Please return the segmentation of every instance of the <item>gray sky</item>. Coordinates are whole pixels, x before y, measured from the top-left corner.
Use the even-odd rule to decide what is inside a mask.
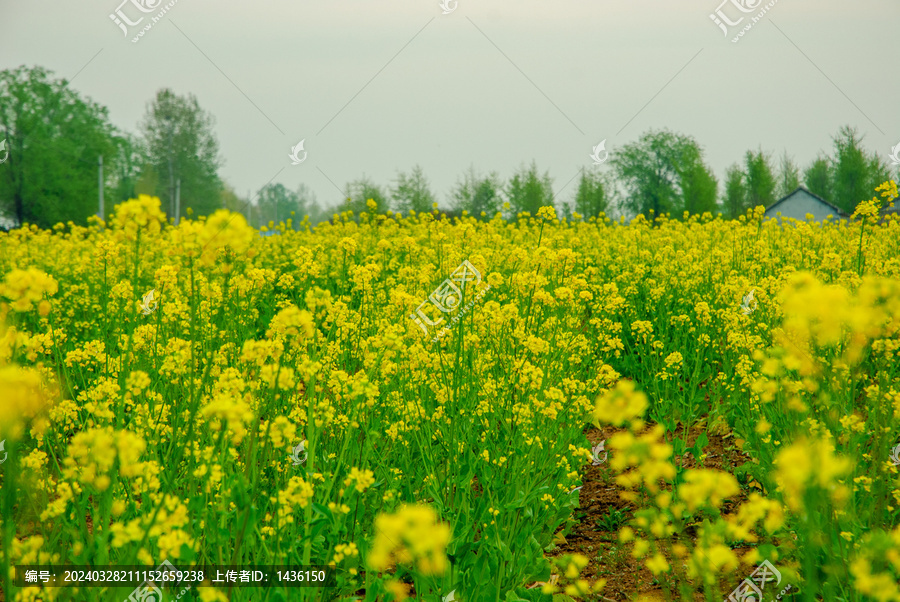
[[[292,189],[306,182],[324,206],[339,202],[345,183],[365,174],[384,186],[392,183],[398,171],[421,164],[443,206],[456,179],[470,165],[508,178],[516,168],[535,159],[540,170],[549,170],[559,201],[573,198],[578,170],[592,166],[591,148],[605,138],[609,153],[650,129],[666,128],[696,137],[721,182],[726,167],[759,146],[778,157],[786,148],[803,168],[821,151],[831,150],[831,138],[844,123],[857,127],[866,146],[885,157],[900,140],[900,84],[895,67],[900,51],[898,0],[778,0],[735,44],[731,40],[767,2],[729,0],[720,9],[729,20],[745,19],[726,36],[710,17],[723,0],[446,0],[453,11],[443,15],[439,0],[234,1],[180,0],[134,44],[131,39],[167,2],[145,16],[129,0],[120,10],[130,20],[144,19],[125,36],[110,17],[122,0],[36,1],[0,0],[0,68],[41,65],[70,80],[74,89],[109,108],[112,123],[133,133],[157,90],[167,86],[182,96],[192,92],[214,117],[224,165],[219,173],[242,197],[273,179]],[[288,153],[303,138],[308,157],[301,165],[292,165]],[[735,5],[742,3],[757,8],[745,16]],[[153,7],[160,0],[132,0]]]

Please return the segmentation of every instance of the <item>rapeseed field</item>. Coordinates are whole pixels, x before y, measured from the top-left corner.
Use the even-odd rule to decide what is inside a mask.
[[[165,599],[216,601],[299,600],[609,600],[618,575],[589,573],[598,553],[630,557],[648,577],[638,593],[646,600],[765,600],[900,600],[900,220],[878,223],[878,208],[897,197],[897,186],[889,181],[847,221],[777,223],[757,209],[734,221],[708,215],[560,220],[551,206],[514,221],[384,213],[344,214],[311,230],[307,222],[272,225],[279,235],[263,237],[234,212],[169,224],[157,199],[144,196],[117,206],[111,221],[0,233],[0,499],[3,600],[127,600],[135,587],[16,585],[16,565],[147,566],[249,565],[328,567],[331,587],[226,587],[207,574],[201,587],[165,589]],[[577,521],[585,468],[599,465],[630,510],[604,549],[552,554]],[[710,436],[728,441],[747,461],[731,472],[706,465]],[[599,446],[587,441],[588,427],[610,434]]]

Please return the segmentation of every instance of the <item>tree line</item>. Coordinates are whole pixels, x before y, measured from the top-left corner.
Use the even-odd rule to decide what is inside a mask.
[[[82,225],[98,211],[100,156],[103,162],[102,185],[107,214],[114,204],[146,193],[160,198],[168,216],[206,215],[220,208],[243,212],[256,227],[293,218],[295,226],[307,215],[311,224],[327,220],[335,213],[368,211],[367,201],[374,200],[379,212],[432,212],[439,203],[420,165],[398,173],[391,185],[381,185],[364,176],[346,184],[342,200],[324,208],[304,183],[294,191],[277,182],[261,188],[251,199],[239,195],[218,174],[222,164],[213,116],[202,109],[194,95],[180,96],[168,89],[158,90],[133,134],[111,125],[107,108],[85,97],[43,67],[22,67],[0,71],[0,141],[8,154],[0,167],[0,214],[14,224],[32,223],[45,228],[70,221]],[[833,138],[833,148],[801,170],[787,153],[776,159],[764,150],[747,151],[742,161],[728,167],[721,187],[695,138],[663,129],[646,132],[636,141],[617,148],[603,165],[583,168],[568,200],[557,199],[549,173],[540,171],[535,163],[519,167],[506,182],[496,172],[482,173],[471,167],[453,185],[444,212],[490,219],[499,212],[513,219],[523,211],[534,215],[541,206],[555,205],[566,218],[598,216],[602,213],[672,215],[720,213],[731,219],[758,205],[768,206],[801,185],[851,214],[857,203],[870,197],[875,186],[893,176],[885,160],[864,148],[857,130],[844,125]]]

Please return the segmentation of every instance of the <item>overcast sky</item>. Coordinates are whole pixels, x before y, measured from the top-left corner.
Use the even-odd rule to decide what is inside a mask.
[[[447,15],[438,0],[235,1],[179,0],[135,43],[131,40],[167,3],[149,0],[81,0],[77,2],[0,0],[0,69],[40,65],[69,80],[73,88],[108,108],[112,123],[133,133],[158,89],[168,87],[180,95],[195,94],[201,106],[215,117],[223,162],[220,174],[242,197],[273,180],[291,188],[306,182],[324,206],[336,204],[347,182],[364,175],[389,186],[398,172],[420,163],[444,206],[452,185],[470,165],[508,178],[516,168],[533,160],[551,175],[559,201],[573,198],[578,170],[592,166],[591,149],[605,138],[609,153],[651,129],[666,128],[695,137],[721,182],[726,167],[759,146],[777,156],[786,149],[802,167],[831,147],[831,137],[846,123],[863,133],[865,145],[889,162],[890,148],[900,142],[900,79],[898,75],[900,4],[897,0],[778,0],[736,43],[731,40],[768,4],[759,0],[552,0],[446,0]],[[725,33],[709,16],[718,9],[730,21],[744,20]],[[301,164],[293,166],[288,153],[302,139],[307,156]],[[117,11],[133,22],[144,19],[125,33],[109,16]],[[756,8],[746,14],[737,5]],[[144,14],[137,5],[156,9]]]

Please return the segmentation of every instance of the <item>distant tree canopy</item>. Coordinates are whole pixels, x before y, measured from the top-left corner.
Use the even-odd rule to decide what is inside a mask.
[[[703,162],[703,153],[698,143],[691,137],[663,130],[644,134],[637,142],[626,145],[614,154],[610,162],[615,178],[626,192],[620,204],[626,212],[648,214],[652,211],[656,216],[667,212],[679,217],[685,210],[693,213],[716,210],[717,182],[711,170]]]
[[[352,211],[354,215],[358,216],[369,211],[367,205],[368,200],[373,200],[377,205],[376,212],[381,213],[385,213],[389,207],[389,202],[388,197],[384,190],[378,185],[373,182],[369,177],[364,176],[348,183],[345,189],[345,199],[339,205],[335,211],[339,213],[347,211]]]
[[[309,216],[309,223],[315,224],[328,219],[327,215],[317,203],[315,194],[311,191],[307,185],[301,183],[296,191],[290,190],[280,183],[274,183],[263,187],[258,193],[256,203],[252,210],[250,223],[256,227],[267,226],[270,222],[277,226],[281,222],[286,222],[290,219],[294,230],[298,228],[304,217]]]
[[[828,157],[818,156],[804,171],[803,177],[806,188],[811,192],[827,200],[833,199],[831,181],[831,168]]]
[[[876,154],[863,148],[862,138],[855,129],[849,126],[843,126],[833,138],[833,147],[831,156],[820,156],[810,164],[804,172],[804,182],[809,190],[827,200],[849,214],[854,211],[859,202],[872,198],[874,194],[874,188],[892,177],[889,167],[883,159]]]
[[[479,175],[472,165],[457,182],[451,192],[451,205],[454,210],[461,212],[465,209],[472,216],[479,217],[483,214],[486,219],[492,218],[501,210],[502,202],[500,194],[503,188],[503,183],[496,172],[492,172],[486,176]]]
[[[606,212],[609,207],[609,200],[607,194],[608,183],[603,175],[583,169],[580,178],[574,201],[574,211],[581,215],[586,219],[597,216],[602,212]]]
[[[533,162],[529,167],[522,167],[513,174],[506,187],[506,194],[510,207],[509,212],[513,217],[523,212],[528,212],[531,216],[535,216],[541,207],[553,205],[553,198],[552,181],[548,173],[539,174],[536,164]]]
[[[747,190],[744,171],[736,163],[727,168],[722,201],[723,211],[726,217],[731,218],[735,218],[744,213],[747,207]]]
[[[411,210],[420,213],[430,212],[436,200],[421,167],[416,165],[409,174],[400,171],[395,185],[391,191],[394,210],[404,214],[409,214]]]
[[[800,186],[800,174],[799,169],[787,152],[785,151],[780,160],[776,177],[776,189],[775,194],[776,200],[788,195]]]
[[[746,186],[746,208],[754,208],[758,206],[769,207],[775,200],[776,183],[770,156],[761,150],[755,152],[749,151],[745,154],[744,171]]]
[[[377,204],[376,212],[430,213],[439,201],[420,165],[399,173],[391,186],[384,188],[365,175],[346,184],[343,198],[332,207],[321,207],[310,189],[302,183],[295,192],[278,183],[266,185],[254,199],[241,197],[217,175],[221,162],[214,120],[193,95],[181,96],[162,88],[148,104],[136,134],[117,130],[109,121],[106,108],[72,90],[65,79],[55,79],[47,68],[26,66],[0,71],[0,157],[0,218],[17,224],[30,223],[46,228],[61,222],[84,224],[99,208],[98,161],[103,160],[103,195],[107,217],[115,204],[143,194],[158,196],[167,215],[174,216],[176,182],[180,182],[180,213],[201,216],[223,207],[246,214],[254,226],[291,219],[296,229],[306,215],[314,225],[338,212],[369,213],[369,199]],[[864,148],[862,136],[851,126],[842,126],[832,140],[832,147],[801,170],[785,150],[776,163],[764,149],[749,150],[726,170],[720,197],[717,178],[705,161],[702,148],[693,137],[665,130],[647,132],[614,153],[602,171],[584,169],[565,201],[557,202],[549,172],[540,172],[534,161],[517,169],[506,182],[496,172],[480,173],[473,166],[464,172],[448,192],[450,217],[464,214],[489,220],[500,212],[513,219],[524,211],[534,216],[541,207],[557,205],[568,220],[576,214],[586,220],[603,213],[684,215],[721,211],[732,219],[759,205],[767,207],[801,185],[851,214],[859,202],[872,197],[876,186],[897,175],[879,155]]]
[[[115,173],[118,155],[115,139],[116,131],[108,120],[107,109],[72,90],[65,79],[54,80],[46,69],[21,67],[0,72],[0,140],[6,140],[8,158],[0,168],[0,209],[19,225],[27,222],[46,228],[60,222],[70,221],[85,225],[87,217],[98,212],[98,164],[100,155],[105,158],[106,173]]]
[[[161,199],[164,211],[169,215],[174,215],[176,182],[180,180],[180,206],[181,216],[185,216],[188,206],[197,214],[208,214],[221,207],[220,193],[223,186],[217,173],[220,166],[218,142],[214,133],[214,118],[201,109],[197,100],[193,95],[183,97],[176,95],[168,88],[158,91],[155,100],[148,105],[146,116],[140,125],[147,151],[148,161],[158,176],[156,195]]]

